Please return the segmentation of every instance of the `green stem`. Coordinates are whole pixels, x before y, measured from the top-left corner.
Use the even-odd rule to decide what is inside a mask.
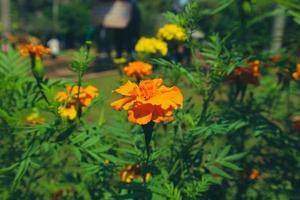
[[[148,164],[151,152],[150,145],[150,144],[152,137],[153,130],[154,124],[154,122],[151,122],[147,124],[142,126],[144,134],[145,144],[147,156],[146,159],[146,164]]]
[[[37,76],[33,71],[36,63],[35,59],[35,55],[30,55],[31,65],[31,67],[32,73],[35,79],[40,92],[43,98],[47,103],[49,105],[50,103],[45,93],[44,92],[42,85],[43,81],[43,78],[37,77]]]
[[[143,131],[144,133],[145,145],[147,156],[146,155],[145,170],[144,177],[144,196],[145,194],[144,199],[147,199],[147,195],[146,178],[146,174],[149,171],[149,163],[151,152],[150,143],[152,138],[153,132],[154,122],[149,122],[148,124],[144,125],[142,125]]]

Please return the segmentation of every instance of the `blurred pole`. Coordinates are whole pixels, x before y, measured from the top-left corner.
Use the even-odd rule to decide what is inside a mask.
[[[281,49],[282,45],[283,37],[284,37],[284,33],[286,22],[286,16],[285,9],[282,7],[278,7],[279,11],[278,15],[277,15],[274,17],[273,26],[272,36],[271,51],[277,52]]]
[[[6,36],[11,33],[11,26],[10,9],[10,0],[1,0],[1,19],[3,26],[3,36]]]
[[[52,11],[53,28],[53,32],[56,34],[58,33],[59,27],[59,0],[53,0]]]

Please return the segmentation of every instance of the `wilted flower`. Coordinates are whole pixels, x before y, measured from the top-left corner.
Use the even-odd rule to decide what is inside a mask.
[[[52,51],[51,50],[50,48],[47,48],[42,45],[37,45],[29,44],[25,44],[27,45],[23,45],[19,47],[19,51],[22,56],[40,57],[43,55],[48,54]]]
[[[298,80],[300,77],[300,63],[298,64],[297,65],[297,69],[292,75],[295,80]]]
[[[63,103],[63,105],[58,108],[58,113],[64,118],[68,118],[69,120],[73,120],[76,118],[77,114],[77,103],[79,98],[80,109],[84,109],[90,105],[93,99],[99,95],[98,90],[98,89],[93,86],[90,85],[85,88],[83,87],[73,86],[75,87],[67,86],[67,89],[66,87],[67,92],[62,91],[58,92],[55,98],[57,101]]]
[[[124,68],[124,72],[127,76],[132,77],[136,77],[134,78],[140,79],[145,76],[153,74],[152,73],[152,65],[145,63],[141,61],[136,61],[128,63],[128,65]]]
[[[251,84],[255,85],[259,85],[259,83],[258,79],[260,75],[260,61],[258,60],[254,60],[256,61],[248,62],[248,67],[237,67],[227,78],[227,80],[232,81],[236,81],[244,85]]]
[[[142,166],[138,164],[133,164],[135,165],[128,165],[125,169],[121,170],[120,174],[120,178],[122,182],[129,183],[133,182],[135,179],[139,180],[143,182],[149,182],[151,177],[151,173],[147,172],[148,173],[143,174],[142,170]]]
[[[183,28],[175,24],[167,24],[160,28],[157,35],[158,38],[169,41],[172,40],[181,41],[185,41],[187,38],[186,34]]]
[[[250,180],[254,180],[258,178],[257,177],[259,176],[259,171],[255,169],[252,169],[250,173],[249,178]]]
[[[120,109],[128,110],[128,121],[142,125],[147,124],[152,121],[158,123],[162,121],[169,121],[173,120],[173,111],[177,109],[183,105],[183,96],[180,90],[176,86],[171,87],[167,87],[163,85],[163,79],[155,79],[151,80],[142,80],[138,85],[130,81],[129,81],[124,85],[114,91],[124,96],[125,97],[110,104],[117,110],[122,110]]]
[[[143,37],[141,38],[140,38],[135,47],[135,50],[140,53],[156,54],[160,54],[164,56],[167,55],[168,50],[167,45],[168,44],[159,39],[153,38],[149,38]]]

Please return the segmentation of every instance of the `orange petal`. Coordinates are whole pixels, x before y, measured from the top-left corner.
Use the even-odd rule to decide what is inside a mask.
[[[172,121],[174,119],[172,115],[173,114],[172,110],[174,109],[170,108],[166,110],[163,109],[159,106],[155,106],[154,109],[152,119],[154,122],[159,123],[162,121]]]
[[[126,110],[128,110],[130,106],[134,103],[134,100],[130,97],[125,97],[127,98],[123,98],[119,100],[112,102],[111,105],[113,107],[117,110],[121,110],[122,108]]]
[[[163,86],[161,86],[159,90],[163,94],[155,96],[149,100],[149,104],[150,103],[154,105],[159,105],[163,108],[161,109],[167,109],[170,107],[174,108],[175,109],[179,107],[182,107],[183,103],[183,96],[180,90],[176,87],[175,86],[170,88]]]
[[[122,95],[126,96],[130,96],[135,95],[135,94],[138,90],[138,86],[134,83],[130,81],[129,81],[124,85],[119,87],[118,89],[114,90],[116,92]]]
[[[56,100],[60,102],[67,101],[69,99],[67,94],[64,92],[58,92],[55,97]]]
[[[86,93],[93,98],[99,95],[98,90],[96,87],[90,85],[88,86],[84,89],[85,93]]]
[[[150,122],[152,118],[152,114],[154,107],[150,104],[136,104],[132,109],[128,110],[128,120],[131,122],[139,124],[144,125]]]
[[[160,79],[153,79],[152,82],[156,87],[160,87],[163,83],[163,80],[159,78]]]

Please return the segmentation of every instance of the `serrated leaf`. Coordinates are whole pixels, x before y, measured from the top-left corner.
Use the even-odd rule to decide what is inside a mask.
[[[207,166],[208,170],[212,173],[220,176],[225,178],[232,179],[232,176],[231,176],[227,173],[221,169],[217,167],[213,166]]]

